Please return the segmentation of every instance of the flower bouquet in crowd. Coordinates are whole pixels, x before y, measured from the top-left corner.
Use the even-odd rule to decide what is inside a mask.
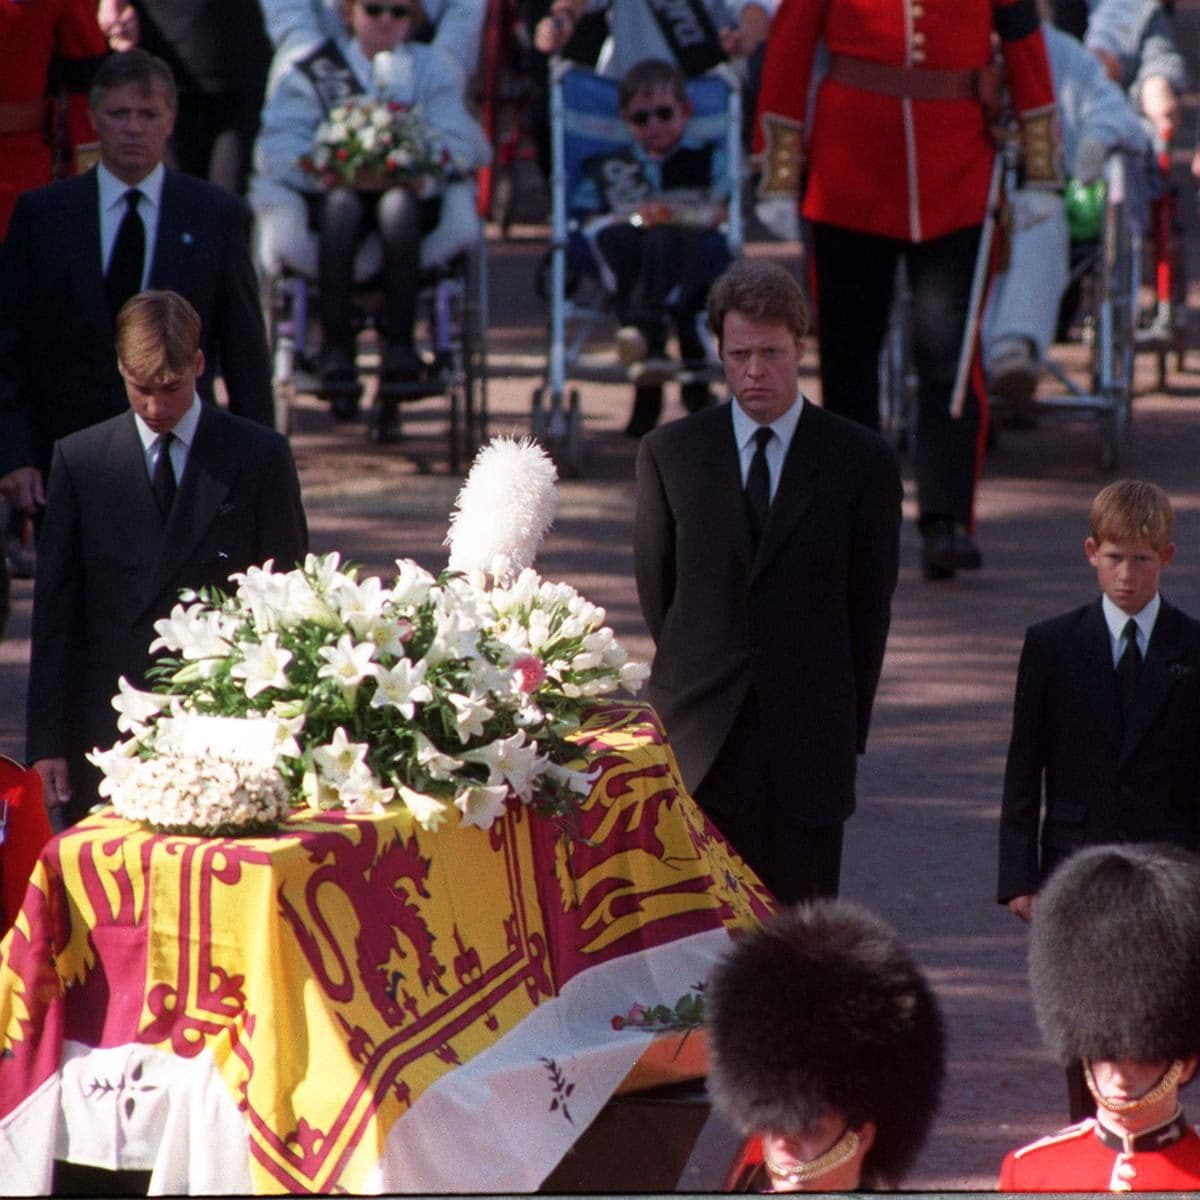
[[[317,129],[312,151],[300,160],[301,167],[328,189],[342,183],[365,190],[382,190],[400,185],[425,196],[436,193],[456,167],[449,149],[426,123],[421,108],[362,95],[334,107]]]
[[[637,691],[649,671],[628,659],[599,609],[566,584],[543,580],[531,566],[556,505],[555,468],[537,444],[496,438],[478,457],[460,493],[449,533],[450,566],[437,577],[411,560],[399,560],[391,583],[361,574],[334,554],[308,557],[302,567],[278,572],[270,562],[231,577],[232,592],[184,593],[170,615],[156,624],[154,692],[136,691],[123,678],[113,702],[124,741],[89,756],[105,775],[99,788],[121,815],[186,832],[256,831],[283,816],[288,804],[369,814],[403,805],[426,830],[452,818],[487,829],[512,801],[561,818],[569,815],[589,789],[577,748],[567,740],[591,703],[620,689]]]

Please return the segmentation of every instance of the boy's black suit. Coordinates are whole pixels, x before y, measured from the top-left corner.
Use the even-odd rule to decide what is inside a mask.
[[[55,440],[125,410],[129,406],[116,363],[113,320],[105,293],[101,247],[98,182],[95,170],[20,196],[0,257],[0,476],[25,465],[46,472]],[[248,249],[249,211],[242,200],[221,188],[169,169],[165,170],[158,227],[147,279],[148,288],[173,290],[188,299],[201,318],[207,373],[198,386],[203,397],[211,399],[213,372],[219,369],[228,390],[230,411],[268,426],[274,423],[270,365],[256,278]]]
[[[753,549],[729,404],[711,408],[657,430],[642,439],[638,454],[635,566],[641,608],[656,645],[648,696],[664,722],[688,789],[694,796],[731,735],[745,740],[751,761],[769,765],[770,791],[765,803],[780,834],[770,849],[777,878],[787,878],[795,845],[807,828],[839,826],[855,809],[856,754],[864,751],[890,623],[891,598],[897,580],[901,487],[893,453],[880,436],[805,401],[757,552]],[[744,797],[726,795],[720,802],[738,806]]]
[[[132,411],[74,434],[56,445],[40,539],[34,601],[26,751],[27,759],[68,758],[75,797],[69,817],[75,820],[95,800],[85,785],[83,755],[97,745],[106,749],[118,736],[111,700],[122,674],[136,687],[144,687],[155,620],[168,615],[183,587],[226,586],[229,575],[273,557],[279,569],[289,569],[307,553],[307,530],[295,467],[285,437],[211,406],[204,406],[168,523],[163,524],[154,497]]]
[[[1163,600],[1149,643],[1128,728],[1123,730],[1109,634],[1100,601],[1029,628],[1021,654],[1001,813],[998,898],[1002,904],[1017,896],[1034,894],[1058,860],[1081,846],[1118,841],[1162,841],[1193,849],[1200,848],[1200,623]]]

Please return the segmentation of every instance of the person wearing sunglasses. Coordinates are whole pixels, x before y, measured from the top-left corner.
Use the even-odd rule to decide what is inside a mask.
[[[674,376],[679,364],[666,357],[669,326],[674,326],[684,367],[703,368],[707,355],[696,321],[706,302],[709,285],[731,262],[724,236],[716,228],[724,214],[728,191],[727,157],[720,143],[699,143],[687,133],[692,111],[682,71],[667,61],[650,59],[631,67],[618,88],[618,107],[631,141],[626,147],[592,155],[582,164],[580,181],[568,201],[573,215],[582,220],[584,232],[614,287],[618,322],[617,351],[635,387],[634,405],[625,433],[639,437],[654,427],[661,413],[664,382]],[[682,383],[682,400],[688,411],[696,411],[712,402],[707,384],[700,380]]]
[[[464,104],[465,81],[458,65],[436,48],[408,40],[424,19],[420,0],[354,0],[344,8],[349,39],[313,39],[277,56],[255,155],[256,172],[250,195],[260,226],[260,256],[268,273],[287,268],[318,281],[322,344],[318,365],[321,392],[339,417],[354,416],[361,390],[355,363],[355,330],[352,321],[352,286],[381,271],[384,294],[381,329],[386,340],[381,369],[384,425],[395,400],[422,383],[427,367],[413,344],[419,269],[446,262],[479,237],[472,172],[490,159],[490,145]],[[312,150],[318,128],[335,107],[355,97],[369,97],[419,109],[433,138],[443,145],[454,167],[448,182],[431,194],[403,186],[355,186],[339,181],[329,187],[301,165]]]

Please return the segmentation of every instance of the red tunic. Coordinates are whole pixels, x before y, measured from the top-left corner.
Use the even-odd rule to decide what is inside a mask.
[[[1095,1119],[1088,1119],[1007,1155],[1001,1167],[999,1190],[1020,1192],[1157,1191],[1197,1190],[1200,1186],[1200,1137],[1192,1126],[1184,1126],[1180,1136],[1161,1147],[1124,1153],[1114,1135],[1100,1136]]]
[[[47,95],[47,76],[52,59],[62,59],[68,95],[67,131],[72,146],[95,139],[87,111],[87,79],[82,77],[79,68],[107,52],[106,41],[97,23],[95,0],[0,0],[0,240],[4,236],[15,200],[19,193],[52,181],[52,155],[44,122],[34,116],[28,121],[16,118],[17,106],[32,107]],[[14,130],[13,125],[31,126]]]
[[[1034,0],[784,0],[771,26],[759,98],[754,152],[764,151],[764,120],[772,117],[801,132],[808,142],[808,183],[802,212],[811,220],[916,242],[982,222],[995,151],[981,104],[976,99],[911,99],[885,95],[825,79],[819,87],[812,116],[806,112],[815,47],[822,38],[832,54],[913,70],[968,71],[990,63],[993,31],[1000,33],[1007,82],[1019,115],[1044,121],[1042,140],[1053,130],[1055,94]]]

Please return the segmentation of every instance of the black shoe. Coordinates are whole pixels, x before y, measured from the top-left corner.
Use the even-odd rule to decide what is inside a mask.
[[[427,366],[425,362],[412,345],[393,345],[388,348],[382,364],[381,377],[384,384],[406,384],[418,382],[425,377]]]
[[[343,346],[331,344],[323,347],[318,362],[318,396],[329,401],[334,416],[342,421],[352,419],[357,413],[362,390],[351,352]]]
[[[976,570],[982,568],[982,556],[975,542],[964,526],[955,525],[953,537],[954,555],[958,569],[963,570]]]
[[[629,420],[624,430],[626,436],[638,438],[654,429],[661,414],[663,399],[662,387],[658,385],[636,387],[634,393],[634,403]]]
[[[957,551],[954,525],[950,521],[938,519],[928,522],[922,530],[922,566],[924,578],[928,580],[945,580],[953,578],[960,564]]]
[[[400,421],[396,403],[378,397],[371,412],[368,427],[368,437],[371,442],[378,444],[387,444],[399,440],[401,436]]]

